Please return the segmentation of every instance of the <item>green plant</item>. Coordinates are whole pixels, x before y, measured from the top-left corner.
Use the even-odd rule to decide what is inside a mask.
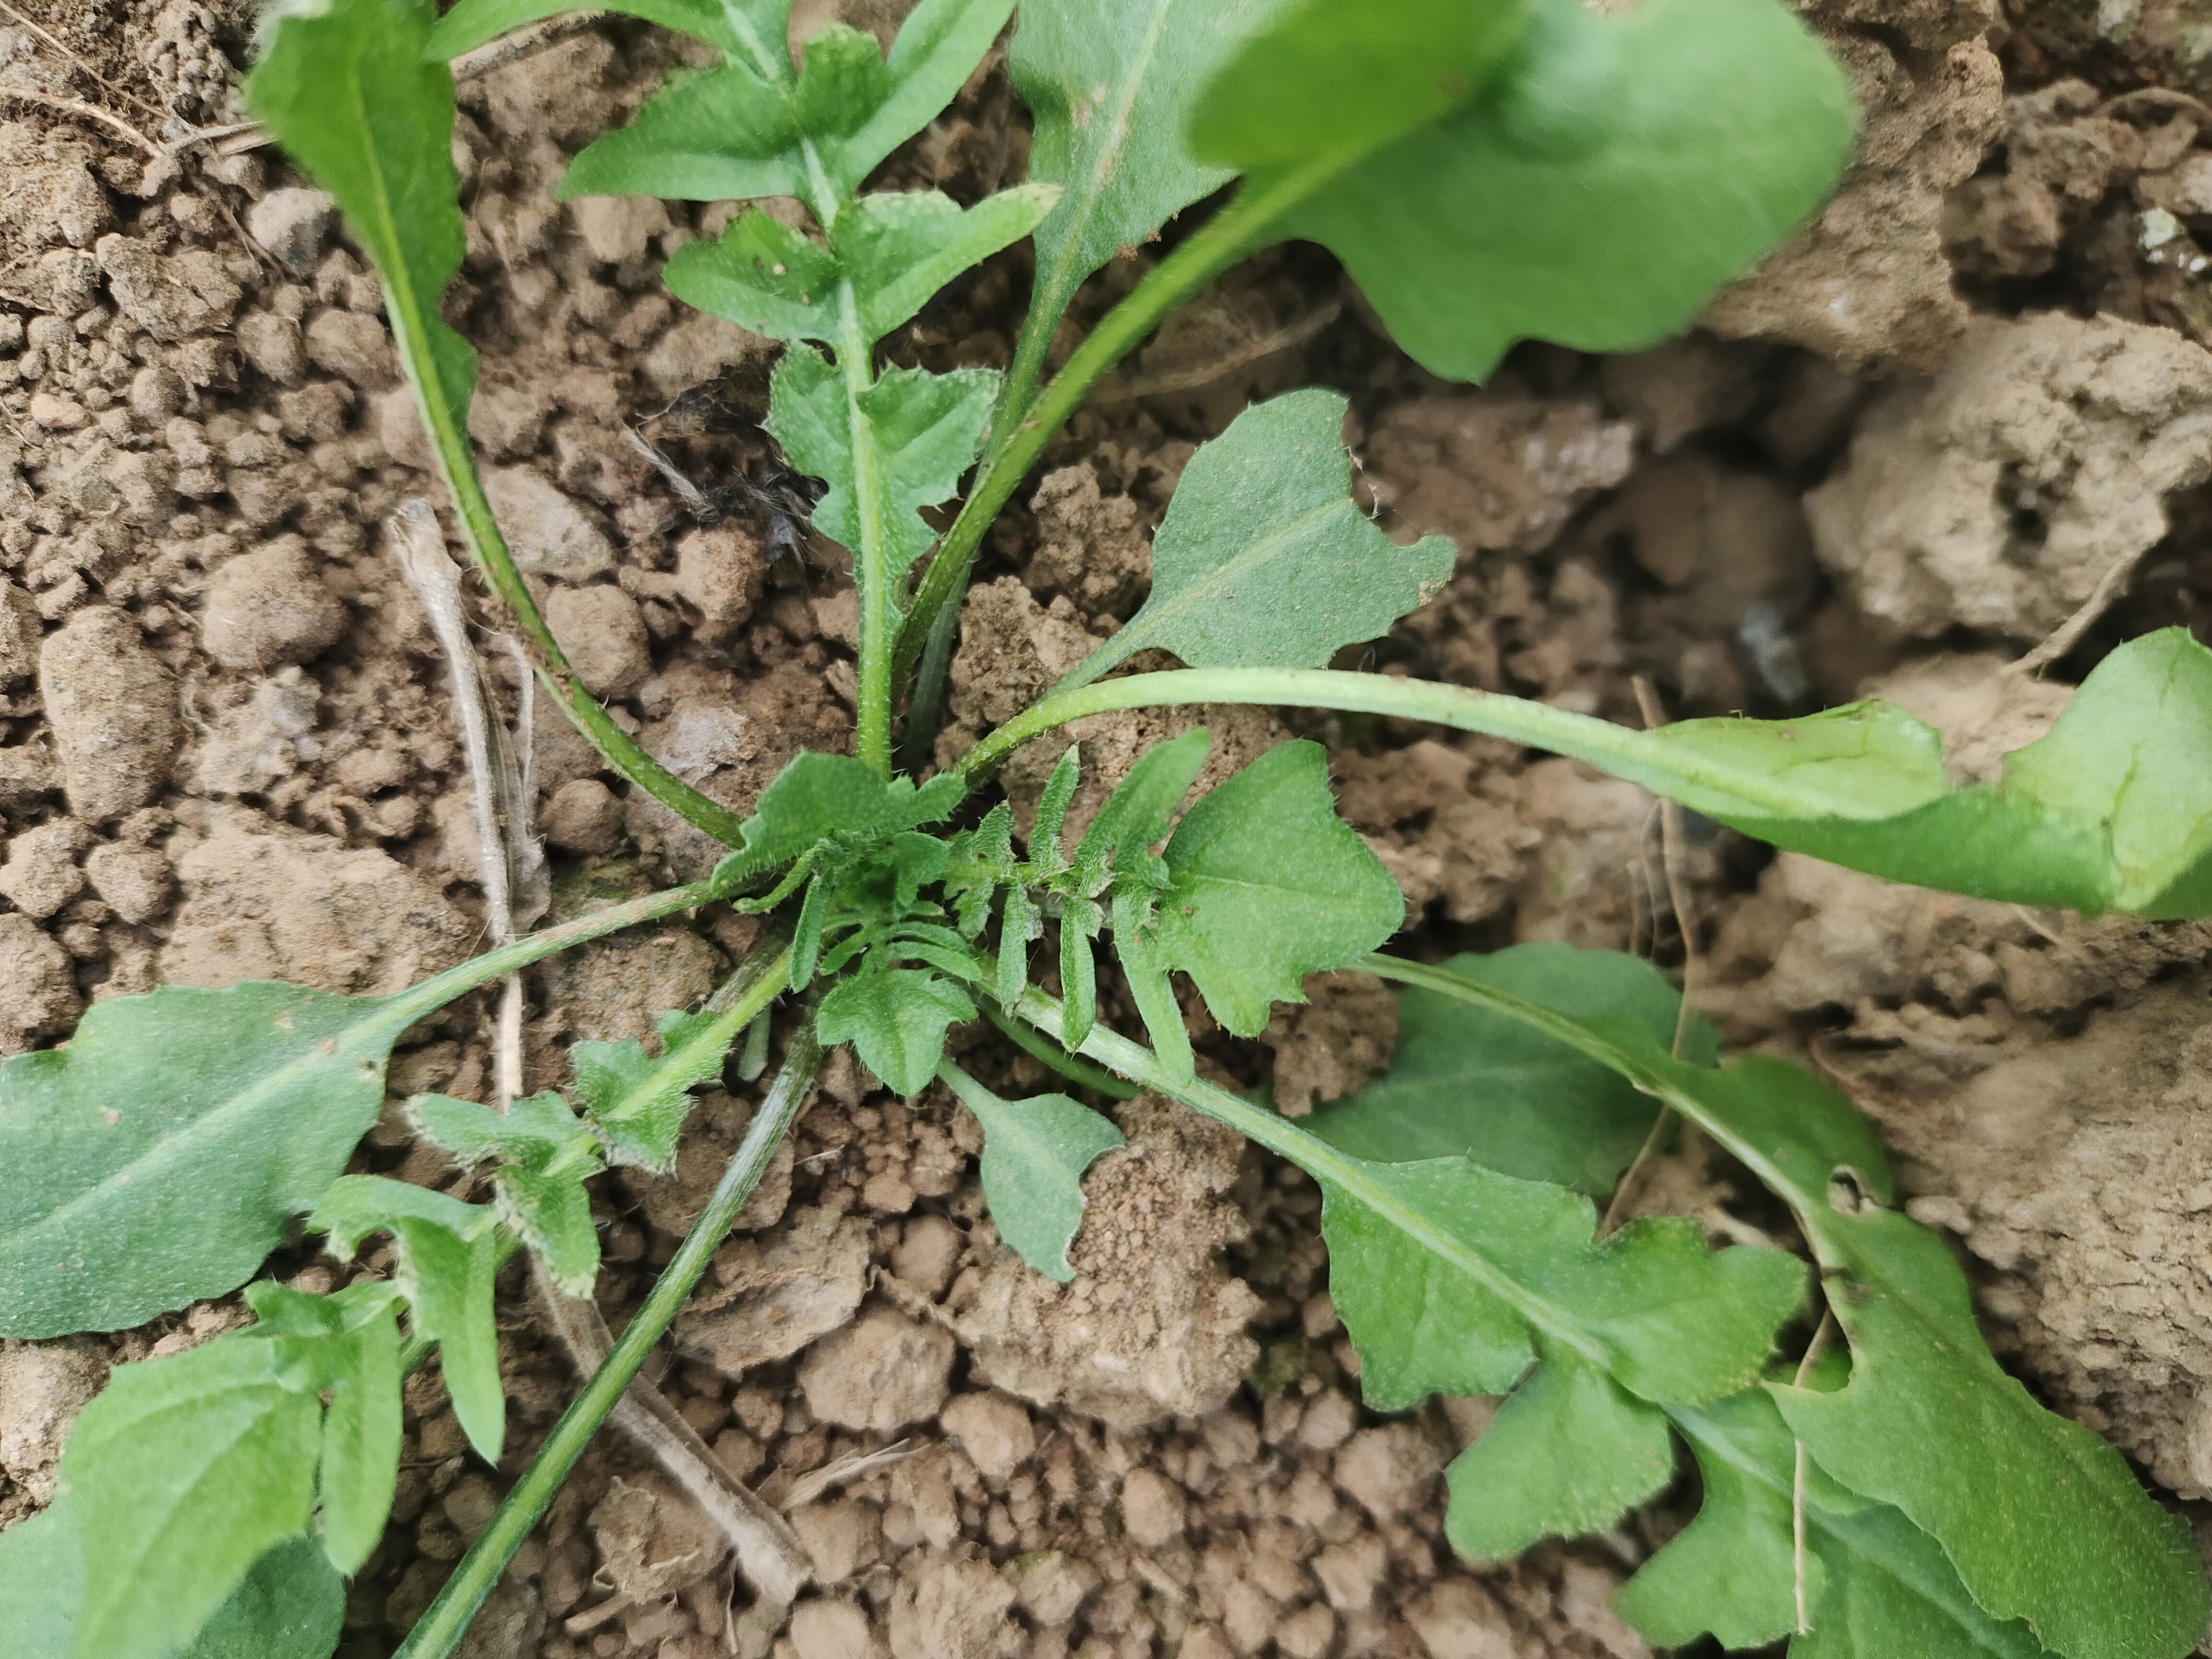
[[[1069,1095],[1001,1101],[944,1057],[949,1027],[984,1015],[1084,1088],[1159,1090],[1298,1164],[1322,1184],[1334,1295],[1373,1407],[1398,1410],[1438,1392],[1510,1396],[1452,1472],[1448,1535],[1482,1559],[1607,1525],[1670,1483],[1682,1442],[1705,1480],[1699,1518],[1628,1583],[1618,1605],[1653,1638],[1838,1654],[2180,1655],[2203,1633],[2208,1595],[2185,1528],[2152,1503],[2112,1448],[2038,1406],[1988,1355],[1946,1249],[1898,1212],[1882,1150],[1845,1101],[1804,1073],[1765,1060],[1727,1067],[1650,968],[1548,948],[1428,966],[1374,953],[1404,920],[1395,884],[1336,814],[1319,747],[1285,742],[1187,807],[1209,739],[1195,729],[1142,756],[1079,838],[1063,833],[1082,763],[1067,750],[1018,848],[1010,806],[975,799],[1010,751],[1085,714],[1161,704],[1260,702],[1420,718],[1574,755],[1758,837],[1887,876],[1996,898],[2169,917],[2212,912],[2212,657],[2178,629],[2117,651],[1998,783],[1953,788],[1933,731],[1878,703],[1783,723],[1702,720],[1641,732],[1512,698],[1321,667],[1420,604],[1451,568],[1442,542],[1395,547],[1352,507],[1338,398],[1299,392],[1248,411],[1192,460],[1158,538],[1152,596],[1125,630],[1031,708],[924,783],[892,771],[901,708],[910,754],[927,746],[958,604],[985,529],[1097,377],[1206,282],[1258,246],[1297,235],[1334,250],[1407,350],[1437,374],[1476,380],[1524,336],[1602,351],[1661,339],[1818,205],[1852,137],[1842,76],[1776,0],[1656,0],[1608,21],[1568,0],[1401,0],[1249,5],[1237,33],[1195,0],[1024,0],[1009,61],[1038,124],[1030,181],[973,204],[861,189],[873,168],[948,103],[1008,21],[1012,0],[921,0],[890,49],[836,24],[787,52],[788,0],[627,0],[618,9],[694,35],[721,53],[576,158],[567,191],[800,199],[811,234],[753,210],[669,264],[678,295],[782,342],[769,422],[793,464],[826,483],[815,526],[852,551],[860,608],[856,755],[801,755],[740,821],[646,757],[575,680],[499,538],[464,435],[474,356],[436,312],[461,256],[447,57],[564,8],[566,0],[467,0],[434,24],[428,0],[329,0],[279,20],[248,92],[290,156],[334,193],[382,276],[388,313],[470,549],[564,708],[632,781],[731,848],[710,879],[529,938],[395,997],[367,1001],[261,984],[102,1003],[64,1048],[0,1066],[0,1335],[114,1328],[241,1285],[301,1214],[342,1255],[388,1232],[394,1270],[325,1297],[254,1284],[252,1327],[121,1375],[79,1419],[55,1507],[0,1537],[0,1607],[25,1654],[147,1659],[223,1640],[268,1653],[327,1653],[337,1582],[371,1547],[392,1492],[400,1377],[434,1347],[465,1431],[487,1458],[502,1443],[492,1281],[516,1249],[574,1290],[598,1264],[583,1184],[609,1161],[668,1165],[694,1089],[785,993],[805,998],[768,1097],[693,1231],[405,1644],[411,1659],[445,1656],[684,1299],[805,1097],[823,1044],[846,1042],[894,1091],[945,1081],[984,1127],[983,1182],[1003,1238],[1039,1271],[1065,1278],[1085,1168],[1119,1136]],[[398,1033],[456,996],[585,938],[714,900],[777,917],[764,945],[703,1011],[666,1017],[660,1045],[578,1045],[575,1099],[412,1103],[419,1134],[489,1175],[489,1204],[343,1172]],[[1407,1043],[1389,1077],[1303,1127],[1198,1077],[1172,975],[1184,974],[1221,1025],[1251,1036],[1311,972],[1352,964],[1407,984]],[[1790,1206],[1812,1255],[1708,1244],[1688,1220],[1656,1217],[1601,1235],[1594,1207],[1668,1111],[1696,1122]],[[879,348],[945,282],[1026,234],[1039,254],[1035,298],[1007,375],[882,366]],[[1082,281],[1231,180],[1236,185],[1044,380],[1045,349]],[[1097,1023],[1098,948],[1109,939],[1152,1047]],[[1825,1304],[1844,1342],[1780,1365],[1777,1345]],[[1177,654],[1183,671],[1103,678],[1146,646]],[[1030,982],[1049,923],[1063,995]],[[975,471],[942,538],[917,510],[950,501]]]

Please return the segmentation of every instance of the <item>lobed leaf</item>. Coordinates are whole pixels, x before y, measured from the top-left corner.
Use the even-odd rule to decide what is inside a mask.
[[[587,1296],[596,1280],[600,1249],[583,1182],[602,1169],[599,1140],[556,1091],[511,1102],[507,1112],[432,1094],[410,1100],[408,1110],[422,1138],[453,1153],[464,1166],[492,1158],[503,1160],[494,1174],[496,1215],[542,1261],[556,1283],[570,1296]]]
[[[1425,603],[1451,576],[1456,552],[1448,538],[1431,535],[1412,547],[1398,547],[1351,501],[1351,462],[1340,438],[1348,401],[1338,393],[1309,388],[1246,409],[1221,437],[1200,447],[1184,471],[1153,542],[1152,590],[1139,614],[1054,689],[1063,690],[1091,683],[1142,649],[1164,647],[1194,667],[1324,667],[1338,647],[1385,635],[1396,620]]]
[[[1299,198],[1268,227],[1269,234],[1316,240],[1336,252],[1399,343],[1431,371],[1457,380],[1486,379],[1516,339],[1534,337],[1592,352],[1641,349],[1686,329],[1715,290],[1783,240],[1827,195],[1850,155],[1856,124],[1846,78],[1819,42],[1775,0],[1659,0],[1601,19],[1570,0],[1502,5],[1471,0],[1394,0],[1352,11],[1322,3],[1301,8],[1243,46],[1203,94],[1191,134],[1198,158],[1247,172],[1251,191]]]
[[[1605,1371],[1571,1350],[1544,1348],[1535,1370],[1516,1389],[1476,1439],[1448,1468],[1447,1540],[1462,1557],[1482,1560],[1510,1560],[1548,1536],[1573,1537],[1612,1528],[1631,1509],[1664,1491],[1674,1474],[1673,1446],[1666,1412],[1627,1393]]]
[[[1668,1414],[1698,1459],[1705,1494],[1698,1516],[1644,1565],[1614,1597],[1614,1610],[1657,1646],[1683,1647],[1708,1632],[1730,1650],[1760,1646],[1789,1636],[1790,1659],[1882,1659],[1906,1652],[1929,1659],[2040,1659],[2045,1650],[2023,1623],[1996,1621],[1975,1604],[1936,1541],[1895,1510],[1848,1492],[1814,1467],[1805,1485],[1807,1633],[1797,1634],[1793,1512],[1796,1443],[1766,1393],[1756,1389],[1702,1409],[1675,1407]]]
[[[1405,1410],[1431,1394],[1500,1394],[1513,1389],[1530,1364],[1534,1337],[1600,1364],[1633,1395],[1659,1403],[1711,1401],[1748,1384],[1765,1365],[1778,1328],[1802,1304],[1804,1264],[1780,1252],[1741,1247],[1711,1252],[1697,1224],[1680,1218],[1645,1218],[1599,1241],[1590,1201],[1560,1188],[1501,1176],[1461,1158],[1358,1165],[1359,1185],[1334,1179],[1325,1161],[1301,1160],[1322,1184],[1333,1299],[1360,1353],[1362,1393],[1376,1410]]]
[[[246,1279],[343,1165],[381,1108],[383,1069],[394,1039],[426,1009],[258,981],[216,992],[179,987],[95,1003],[66,1047],[0,1061],[0,1335],[28,1338],[129,1328],[195,1300],[228,1293]]]
[[[344,1608],[344,1583],[314,1540],[295,1535],[276,1544],[256,1560],[242,1579],[179,1650],[177,1659],[328,1659],[340,1639]],[[74,1632],[84,1591],[84,1547],[74,1504],[65,1493],[39,1513],[0,1532],[0,1640],[10,1659],[74,1659]]]
[[[1658,1106],[1614,1071],[1519,1019],[1423,987],[1399,992],[1399,1043],[1388,1071],[1349,1097],[1320,1109],[1304,1121],[1305,1129],[1356,1157],[1385,1162],[1462,1155],[1501,1172],[1595,1194],[1611,1192],[1649,1134]],[[1680,995],[1656,968],[1635,957],[1540,942],[1454,957],[1441,965],[1462,978],[1495,987],[1601,1031],[1632,1025],[1662,1048],[1674,1041]],[[1717,1060],[1717,1039],[1703,1019],[1692,1019],[1686,1059],[1704,1066]]]
[[[986,1133],[980,1174],[992,1220],[1002,1240],[1034,1269],[1061,1284],[1075,1278],[1066,1252],[1085,1213],[1081,1176],[1098,1158],[1126,1143],[1111,1121],[1065,1095],[1052,1093],[1008,1103],[948,1060],[943,1060],[937,1073],[975,1115]]]
[[[235,1334],[167,1358],[116,1367],[106,1389],[85,1407],[72,1429],[59,1468],[79,1536],[88,1552],[83,1595],[74,1616],[73,1652],[80,1659],[166,1659],[179,1647],[179,1632],[198,1631],[239,1587],[258,1559],[285,1539],[307,1531],[313,1508],[322,1416],[314,1396],[285,1383],[277,1344]]]
[[[495,1465],[504,1438],[505,1399],[499,1372],[493,1290],[497,1261],[494,1212],[410,1183],[374,1176],[344,1176],[331,1183],[306,1224],[330,1236],[330,1249],[341,1261],[350,1259],[362,1237],[380,1230],[391,1231],[398,1246],[398,1265],[392,1278],[409,1302],[413,1333],[439,1344],[441,1367],[457,1419],[479,1455]]]
[[[663,1053],[654,1060],[635,1038],[615,1042],[582,1042],[570,1046],[578,1092],[592,1122],[606,1142],[609,1161],[665,1173],[673,1169],[682,1127],[692,1108],[692,1090],[720,1076],[730,1048],[736,1042],[744,1023],[735,1010],[715,1013],[663,1012],[659,1022]]]
[[[743,847],[723,860],[717,878],[732,879],[787,865],[826,842],[859,842],[945,820],[965,797],[966,783],[954,774],[941,774],[919,787],[908,778],[887,779],[865,762],[851,757],[806,751],[796,756],[762,792],[752,816],[743,823]]]
[[[1035,118],[1028,177],[1060,187],[1059,201],[1036,231],[1037,264],[1030,299],[1031,329],[1047,339],[1083,280],[1116,256],[1152,240],[1167,219],[1229,181],[1232,170],[1195,161],[1182,137],[1202,88],[1237,44],[1282,9],[1281,0],[1135,0],[1103,8],[1079,0],[1025,0],[1008,51],[1013,86]]]
[[[1178,824],[1163,855],[1169,879],[1158,896],[1155,929],[1161,963],[1188,971],[1217,1019],[1231,1030],[1249,1037],[1264,1030],[1274,1001],[1302,1001],[1304,975],[1343,966],[1387,939],[1402,925],[1405,903],[1395,880],[1355,833],[1337,817],[1328,782],[1326,753],[1318,744],[1300,739],[1268,750],[1194,805]],[[1117,927],[1117,946],[1127,952],[1126,939]]]
[[[718,241],[688,243],[668,261],[664,279],[676,297],[757,333],[793,343],[812,340],[839,346],[848,325],[844,306],[850,300],[862,345],[870,347],[917,314],[953,277],[1031,232],[1058,194],[1048,185],[1026,185],[1000,192],[964,211],[941,192],[879,193],[861,198],[841,215],[827,249],[756,208],[733,221]]]
[[[895,581],[931,548],[937,532],[919,516],[918,508],[944,502],[957,491],[960,477],[975,457],[999,380],[994,371],[970,368],[938,375],[921,369],[893,369],[854,395],[842,372],[811,347],[793,347],[780,360],[772,383],[769,428],[797,469],[823,480],[829,488],[814,510],[813,526],[841,545],[857,550],[862,546],[864,504],[855,458],[868,455],[885,581]]]
[[[894,1092],[908,1098],[921,1093],[934,1073],[942,1054],[945,1033],[951,1024],[976,1018],[975,1005],[957,984],[929,969],[877,968],[840,981],[823,994],[816,1013],[816,1030],[824,1045],[850,1041],[860,1060]]]

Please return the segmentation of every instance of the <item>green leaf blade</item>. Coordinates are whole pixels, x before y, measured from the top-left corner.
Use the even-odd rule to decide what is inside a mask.
[[[73,1428],[60,1468],[84,1540],[96,1542],[73,1633],[78,1659],[165,1659],[179,1647],[178,1631],[197,1631],[238,1587],[258,1558],[284,1539],[306,1532],[312,1510],[321,1425],[316,1401],[279,1381],[276,1344],[236,1335],[159,1360],[117,1368],[106,1390],[86,1407]]]
[[[428,0],[333,0],[315,12],[282,15],[266,52],[245,83],[246,102],[293,159],[337,198],[349,227],[375,264],[383,283],[386,313],[404,359],[419,356],[429,377],[418,392],[443,402],[443,414],[456,426],[465,417],[476,378],[475,352],[440,316],[441,299],[464,258],[465,237],[450,141],[455,108],[451,71],[427,52],[436,11]]]
[[[1501,1172],[1597,1195],[1611,1191],[1650,1132],[1658,1105],[1614,1072],[1525,1023],[1430,990],[1413,987],[1400,992],[1400,1044],[1389,1070],[1354,1095],[1316,1110],[1304,1123],[1309,1131],[1356,1157],[1385,1162],[1462,1155]],[[1673,1042],[1680,995],[1650,963],[1626,954],[1541,942],[1449,959],[1443,967],[1464,977],[1494,986],[1591,1025],[1632,1024],[1662,1050]],[[1710,1065],[1717,1054],[1711,1028],[1695,1019],[1687,1059]]]
[[[1123,1136],[1107,1118],[1057,1092],[1013,1102],[1003,1100],[948,1061],[940,1064],[939,1073],[974,1114],[986,1133],[980,1173],[993,1221],[1002,1240],[1033,1269],[1062,1284],[1075,1278],[1066,1252],[1085,1212],[1081,1176],[1097,1158],[1125,1144]]]
[[[788,94],[743,62],[731,60],[717,70],[673,81],[650,97],[629,126],[601,136],[575,156],[556,191],[563,201],[586,196],[639,194],[682,200],[737,200],[811,193],[800,144],[802,135]]]
[[[896,1094],[909,1098],[921,1092],[936,1073],[949,1026],[978,1017],[973,1003],[959,985],[926,969],[881,969],[862,971],[836,984],[823,997],[816,1014],[817,1031],[825,1044],[850,1041],[861,1061]]]
[[[387,1004],[262,981],[216,992],[177,987],[95,1004],[64,1049],[19,1055],[0,1064],[0,1165],[17,1173],[0,1188],[0,1335],[40,1339],[76,1331],[129,1328],[162,1312],[236,1289],[281,1241],[286,1223],[311,1207],[374,1121],[381,1103],[383,1066],[399,1030]]]
[[[1186,469],[1153,542],[1152,591],[1137,616],[1055,689],[1066,690],[1089,683],[1142,648],[1164,647],[1194,667],[1321,667],[1342,647],[1380,637],[1449,580],[1457,555],[1448,538],[1431,535],[1410,548],[1393,544],[1351,499],[1352,465],[1340,438],[1348,401],[1335,392],[1307,388],[1244,410],[1221,437],[1200,447]]]
[[[1193,806],[1178,824],[1163,857],[1170,878],[1158,901],[1158,938],[1166,963],[1188,972],[1213,1013],[1230,1030],[1250,1037],[1265,1028],[1273,1002],[1303,1000],[1302,981],[1308,975],[1344,966],[1381,944],[1403,924],[1405,902],[1395,880],[1357,835],[1337,817],[1328,785],[1326,753],[1317,744],[1299,739],[1268,750]]]
[[[360,1570],[379,1543],[392,1507],[403,1431],[400,1354],[396,1322],[387,1299],[362,1323],[333,1340],[341,1351],[333,1356],[331,1397],[325,1413],[318,1478],[323,1547],[338,1572],[349,1576]]]
[[[756,48],[768,40],[781,44],[787,24],[788,0],[616,0],[602,9],[642,19],[756,61]],[[447,61],[527,25],[580,9],[573,0],[460,0],[438,21],[426,47],[432,57]]]
[[[1548,1536],[1575,1537],[1611,1528],[1627,1510],[1663,1492],[1674,1474],[1673,1448],[1665,1412],[1627,1394],[1601,1370],[1565,1350],[1546,1353],[1532,1376],[1514,1391],[1481,1434],[1449,1467],[1446,1537],[1458,1554],[1473,1560],[1510,1560]]]
[[[1846,78],[1817,40],[1775,0],[1656,0],[1618,17],[1591,18],[1572,0],[1530,0],[1526,28],[1513,29],[1520,9],[1401,0],[1358,15],[1310,7],[1247,47],[1208,90],[1194,141],[1201,156],[1250,170],[1255,191],[1318,166],[1328,176],[1269,229],[1320,242],[1336,252],[1400,343],[1431,371],[1454,380],[1485,380],[1516,339],[1538,338],[1591,352],[1638,349],[1685,330],[1716,290],[1784,240],[1826,198],[1848,159],[1856,125]],[[1293,89],[1314,106],[1301,122],[1272,119],[1275,99]],[[1390,89],[1372,100],[1345,95],[1352,85]],[[1593,58],[1609,59],[1612,73],[1589,76]],[[1456,26],[1474,9],[1480,31]]]

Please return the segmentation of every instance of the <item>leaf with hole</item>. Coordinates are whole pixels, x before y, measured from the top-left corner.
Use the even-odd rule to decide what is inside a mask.
[[[1611,1069],[1519,1020],[1423,988],[1399,992],[1399,1042],[1388,1070],[1349,1097],[1319,1109],[1304,1121],[1306,1129],[1355,1156],[1381,1162],[1462,1155],[1499,1171],[1595,1194],[1611,1191],[1650,1133],[1658,1105]],[[1650,963],[1626,954],[1540,942],[1449,959],[1445,969],[1554,1009],[1599,1031],[1631,1022],[1663,1048],[1673,1042],[1680,995]],[[1698,1064],[1713,1064],[1718,1047],[1710,1025],[1692,1018],[1686,1058]]]
[[[1246,409],[1221,437],[1200,447],[1184,471],[1153,542],[1152,592],[1136,616],[1054,689],[1064,690],[1091,683],[1144,648],[1164,647],[1194,667],[1321,667],[1344,645],[1379,638],[1449,580],[1457,554],[1448,538],[1431,535],[1409,548],[1395,544],[1350,498],[1352,468],[1340,436],[1348,401],[1335,392],[1308,388]]]
[[[1789,1636],[1790,1659],[1884,1659],[1907,1653],[1927,1659],[2040,1659],[2045,1650],[2023,1623],[1996,1621],[1975,1604],[1936,1543],[1894,1509],[1850,1493],[1814,1465],[1803,1488],[1806,1543],[1804,1587],[1809,1633],[1798,1634],[1793,1512],[1795,1442],[1765,1392],[1754,1389],[1703,1408],[1673,1407],[1668,1415],[1698,1458],[1704,1495],[1697,1517],[1641,1567],[1614,1598],[1613,1610],[1658,1647],[1685,1647],[1709,1632],[1729,1650],[1759,1647]]]
[[[1075,1278],[1066,1252],[1084,1216],[1082,1176],[1098,1158],[1124,1144],[1124,1138],[1109,1121],[1066,1096],[1054,1092],[1013,1102],[1002,1099],[947,1060],[940,1062],[938,1073],[975,1116],[986,1133],[980,1174],[993,1222],[1001,1239],[1036,1271],[1064,1284]]]

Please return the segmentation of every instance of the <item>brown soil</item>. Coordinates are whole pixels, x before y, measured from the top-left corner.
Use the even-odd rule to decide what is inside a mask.
[[[2043,729],[2096,654],[2145,627],[2199,618],[2212,462],[2212,323],[2197,238],[2212,234],[2212,118],[2155,28],[2124,52],[2069,34],[2075,5],[1832,0],[1814,6],[1869,110],[1861,161],[1820,222],[1675,344],[1608,362],[1531,347],[1480,391],[1436,382],[1394,351],[1325,257],[1299,246],[1261,256],[1166,331],[1073,424],[987,545],[949,700],[958,738],[1003,720],[1134,611],[1149,581],[1148,538],[1190,453],[1254,397],[1317,382],[1348,393],[1364,490],[1395,527],[1451,534],[1464,557],[1445,594],[1348,665],[1501,690],[1634,723],[1638,674],[1679,714],[1789,712],[1881,688],[1945,727],[1961,776]],[[0,1053],[52,1041],[100,997],[259,975],[381,992],[465,957],[484,927],[459,750],[436,642],[379,534],[398,502],[436,490],[368,271],[319,198],[264,153],[177,166],[20,100],[0,110]],[[982,1216],[974,1123],[939,1090],[903,1103],[839,1060],[678,1329],[660,1388],[729,1468],[789,1512],[817,1579],[773,1645],[776,1659],[1511,1659],[1644,1653],[1605,1602],[1680,1511],[1494,1568],[1457,1563],[1441,1541],[1441,1468],[1488,1419],[1485,1401],[1376,1418],[1329,1303],[1312,1184],[1176,1107],[1140,1099],[1120,1113],[1130,1145],[1097,1166],[1067,1288],[1023,1270]],[[1730,1039],[1818,1064],[1875,1114],[1902,1157],[1914,1213],[1959,1237],[1996,1346],[2051,1402],[2112,1436],[2196,1519],[2212,1517],[2212,1139],[2204,1129],[2209,928],[2081,921],[1889,887],[1692,825],[1704,1006]],[[665,296],[659,260],[726,222],[730,207],[551,198],[563,162],[690,51],[655,30],[616,22],[463,88],[468,264],[447,309],[484,356],[473,426],[504,522],[586,678],[672,769],[740,811],[795,751],[848,742],[854,605],[834,549],[777,560],[743,528],[696,529],[618,431],[765,344]],[[1682,958],[1654,884],[1654,812],[1640,790],[1491,738],[1225,708],[1087,721],[1085,817],[1144,746],[1203,719],[1220,774],[1290,734],[1328,740],[1343,808],[1406,887],[1419,953],[1549,938]],[[732,1652],[744,1594],[718,1533],[639,1449],[610,1433],[586,1456],[463,1650],[478,1659]],[[348,1659],[385,1655],[431,1597],[574,1387],[518,1276],[504,1290],[511,1439],[497,1470],[471,1458],[434,1372],[410,1381],[398,1508],[348,1601]],[[22,27],[0,26],[0,88],[88,100],[149,129],[231,116],[246,19],[228,0],[51,0],[37,11],[82,60],[70,67]],[[561,1082],[567,1042],[636,1035],[706,994],[756,929],[715,912],[555,961],[532,976],[531,1083]],[[702,871],[714,848],[623,787],[566,726],[539,720],[537,769],[560,916]],[[243,1317],[207,1304],[118,1337],[0,1346],[0,1524],[46,1503],[67,1423],[113,1364],[188,1346]],[[1347,975],[1241,1042],[1188,1009],[1205,1065],[1305,1110],[1385,1063],[1396,1022],[1380,988]],[[694,1216],[753,1109],[744,1090],[704,1097],[675,1174],[602,1181],[600,1307],[618,1327]],[[969,200],[1019,173],[1026,134],[995,62],[886,175]],[[396,1109],[409,1092],[488,1086],[489,1011],[465,1003],[396,1058],[390,1110],[356,1166],[449,1184]],[[902,362],[1003,364],[1026,282],[1018,253],[961,282],[896,340]],[[1723,1230],[1751,1194],[1692,1139],[1644,1190]],[[2048,634],[2118,565],[2122,597],[2040,682],[1998,675],[1999,657]],[[1046,1077],[981,1029],[954,1041],[985,1080],[1018,1092]],[[1052,756],[1038,750],[1005,775],[1025,817]],[[1084,320],[1135,280],[1135,258],[1098,279]],[[829,1483],[807,1477],[896,1444],[904,1455]],[[335,1275],[302,1250],[276,1264],[309,1287]]]

